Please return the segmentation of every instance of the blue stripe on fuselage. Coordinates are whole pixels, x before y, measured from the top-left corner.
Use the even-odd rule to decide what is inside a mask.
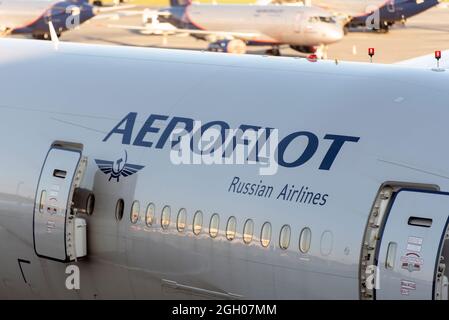
[[[94,17],[93,6],[87,3],[77,4],[72,1],[62,1],[55,4],[49,9],[41,15],[41,17],[29,25],[24,27],[12,30],[14,34],[27,34],[29,33],[42,35],[49,32],[48,24],[48,20],[51,20],[57,32],[67,31],[71,26],[70,22],[73,21],[69,7],[76,5],[80,10],[80,15],[79,20],[80,24]]]

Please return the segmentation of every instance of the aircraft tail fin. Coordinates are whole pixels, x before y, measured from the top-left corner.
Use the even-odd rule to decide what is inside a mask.
[[[189,5],[193,2],[190,0],[170,0],[170,6],[173,7],[180,7],[180,6],[184,7]]]

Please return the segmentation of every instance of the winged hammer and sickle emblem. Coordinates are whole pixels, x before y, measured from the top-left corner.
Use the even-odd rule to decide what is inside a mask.
[[[110,174],[109,181],[114,178],[118,183],[121,176],[126,177],[130,176],[144,168],[144,166],[134,164],[130,164],[126,161],[128,157],[125,149],[125,159],[121,158],[115,161],[95,159],[95,161],[101,171],[106,174]]]

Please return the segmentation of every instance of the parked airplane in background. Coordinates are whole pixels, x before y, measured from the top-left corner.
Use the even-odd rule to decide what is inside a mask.
[[[66,0],[62,1],[48,0],[0,0],[0,36],[15,34],[31,34],[34,38],[41,39],[49,39],[50,35],[49,32],[48,21],[51,20],[54,26],[58,36],[63,32],[76,27],[100,13],[105,12],[124,9],[125,7],[121,7],[100,8],[90,5],[87,0]]]
[[[391,26],[397,22],[404,22],[409,18],[425,11],[439,4],[440,0],[348,0],[321,0],[289,1],[281,0],[277,1],[265,0],[259,0],[258,4],[281,3],[308,5],[314,5],[328,10],[332,13],[346,20],[348,27],[354,27],[365,26],[371,29],[377,30],[381,32],[387,32]]]
[[[171,0],[171,7],[156,12],[161,22],[174,26],[178,29],[168,28],[162,28],[158,31],[164,32],[189,34],[198,38],[203,38],[211,42],[211,49],[237,53],[246,53],[246,45],[269,45],[273,47],[266,53],[280,55],[279,47],[285,44],[297,51],[305,53],[314,53],[319,46],[322,51],[326,46],[342,39],[343,35],[342,25],[337,22],[331,14],[324,10],[313,7],[268,6],[248,5],[214,5],[181,3],[177,0]],[[110,25],[111,27],[157,32],[159,27],[153,23],[147,26],[130,26]]]
[[[50,42],[4,38],[0,42],[0,262],[0,298],[51,298],[82,299],[129,298],[180,299],[201,297],[227,299],[448,299],[449,253],[449,151],[447,147],[449,107],[448,72],[383,65],[325,61],[311,63],[304,59],[227,55],[189,51],[60,43],[56,51]],[[61,82],[61,66],[70,66],[66,80]]]
[[[347,26],[353,27],[364,26],[383,32],[387,32],[391,26],[398,22],[405,23],[407,19],[425,11],[439,4],[440,0],[391,0],[381,7],[377,13],[367,13],[356,16],[353,17]],[[378,14],[378,18],[375,17]],[[375,20],[378,19],[378,22]]]

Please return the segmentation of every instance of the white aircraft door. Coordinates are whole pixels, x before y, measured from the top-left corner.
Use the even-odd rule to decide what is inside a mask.
[[[398,192],[393,202],[382,234],[378,256],[378,272],[377,287],[375,291],[375,299],[435,299],[435,286],[437,270],[440,266],[440,254],[446,237],[449,214],[449,194],[434,192],[417,191],[404,189]]]
[[[302,33],[302,28],[304,16],[302,12],[298,12],[300,13],[296,13],[294,20],[294,32],[298,33]]]
[[[75,244],[75,213],[72,209],[75,188],[79,185],[87,160],[83,158],[81,150],[65,148],[58,145],[54,146],[50,149],[44,162],[38,184],[34,212],[34,222],[33,226],[35,251],[38,256],[63,262],[72,261],[76,259],[77,255]]]

